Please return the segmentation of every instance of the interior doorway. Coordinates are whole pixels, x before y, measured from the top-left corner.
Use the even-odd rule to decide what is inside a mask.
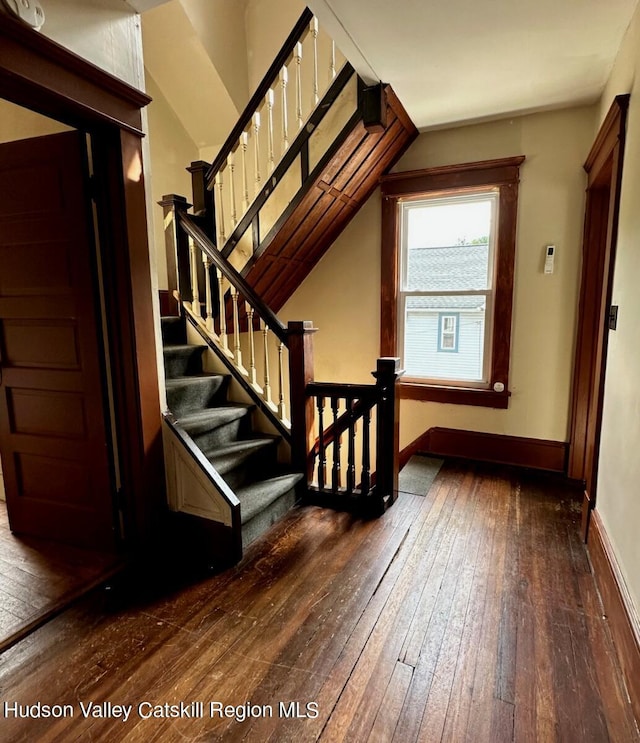
[[[582,514],[582,535],[586,542],[591,512],[595,506],[608,336],[611,325],[610,315],[621,186],[626,120],[629,96],[621,95],[616,98],[598,134],[585,164],[588,180],[586,198],[578,329],[574,367],[573,400],[568,470],[569,477],[585,482]]]
[[[0,99],[0,361],[0,458],[2,462],[3,502],[0,508],[0,649],[11,644],[82,593],[106,578],[120,563],[115,502],[115,473],[108,400],[109,379],[101,318],[99,264],[88,184],[88,155],[84,133]]]

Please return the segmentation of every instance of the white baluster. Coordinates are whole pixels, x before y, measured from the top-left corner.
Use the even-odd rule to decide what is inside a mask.
[[[268,405],[273,408],[273,404],[271,396],[270,373],[269,365],[268,342],[268,337],[269,329],[266,323],[262,321],[263,343],[263,352],[264,374],[263,398]]]
[[[261,122],[260,112],[255,112],[253,116],[254,151],[255,159],[255,196],[259,193],[261,185],[260,160],[259,137]]]
[[[247,168],[246,155],[248,147],[248,132],[243,132],[240,137],[240,144],[242,164],[242,178],[243,200],[243,214],[247,211],[249,204],[249,196],[248,185]]]
[[[280,72],[280,82],[282,94],[282,117],[283,153],[289,148],[288,124],[288,107],[287,96],[288,74],[287,66],[283,66]]]
[[[195,244],[193,240],[189,237],[190,259],[190,267],[192,291],[192,313],[199,318],[201,317],[201,313],[199,297],[198,274],[197,252]]]
[[[269,174],[271,174],[275,168],[274,141],[273,118],[274,93],[273,89],[269,89],[266,95],[265,99],[268,117],[267,119],[268,141],[268,166]]]
[[[249,343],[249,380],[251,385],[256,389],[260,389],[257,383],[255,350],[254,333],[253,321],[254,319],[254,308],[247,302],[245,302],[245,308],[247,316]]]
[[[313,41],[313,107],[317,106],[319,99],[318,74],[318,60],[317,41],[319,29],[318,20],[315,16],[310,23],[310,30]]]
[[[240,370],[244,370],[242,363],[242,356],[240,340],[240,332],[238,308],[238,291],[233,286],[231,296],[232,296],[233,312],[234,336],[234,355],[236,367]]]
[[[284,382],[283,359],[283,351],[284,345],[282,341],[278,345],[278,381],[279,385],[278,404],[278,414],[281,421],[286,421],[286,409],[284,391]]]
[[[206,324],[207,331],[214,337],[216,338],[213,315],[213,302],[211,286],[211,271],[212,263],[206,253],[202,252],[202,259],[205,271],[205,302]]]
[[[220,271],[218,275],[219,313],[220,341],[222,349],[228,357],[232,357],[228,344],[228,338],[226,324],[226,314],[224,278]]]
[[[222,171],[219,171],[215,177],[215,182],[218,187],[218,192],[219,196],[218,203],[218,222],[220,243],[217,248],[222,249],[226,240],[225,225],[223,201],[223,178]]]
[[[234,153],[230,152],[227,158],[227,162],[229,173],[230,195],[230,207],[232,227],[235,227],[237,223],[237,208],[236,204],[235,181],[234,177],[235,165]]]
[[[331,46],[331,51],[329,73],[329,80],[330,82],[334,80],[336,76],[336,46],[335,41],[332,41]]]
[[[302,126],[303,122],[302,95],[301,66],[302,58],[302,43],[297,42],[295,46],[293,55],[296,65],[296,114],[299,130]]]

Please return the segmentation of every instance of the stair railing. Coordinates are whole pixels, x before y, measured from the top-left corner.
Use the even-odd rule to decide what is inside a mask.
[[[394,501],[397,491],[399,406],[396,384],[400,376],[399,359],[391,358],[378,359],[374,385],[323,383],[314,381],[313,335],[316,331],[310,321],[283,323],[219,251],[203,229],[204,218],[188,214],[191,205],[182,196],[168,195],[163,198],[165,233],[170,281],[181,310],[251,397],[257,402],[290,444],[292,467],[306,474],[308,501],[340,508],[352,508],[378,514]],[[326,474],[329,460],[332,475]],[[341,446],[346,433],[346,447]]]
[[[399,358],[380,358],[373,376],[377,379],[375,384],[346,384],[313,382],[306,386],[306,395],[312,399],[317,412],[317,437],[311,452],[312,461],[309,488],[310,500],[325,503],[329,500],[336,506],[345,507],[351,500],[365,506],[370,515],[380,515],[397,497],[398,458],[399,400],[396,384],[403,372],[399,368]]]
[[[306,9],[286,41],[205,175],[206,186],[211,193],[215,220],[209,219],[213,230],[209,234],[220,250],[240,271],[251,258],[274,222],[308,178],[310,167],[310,143],[317,128],[349,81],[356,81],[353,69],[336,50],[335,44],[322,29],[310,10]]]

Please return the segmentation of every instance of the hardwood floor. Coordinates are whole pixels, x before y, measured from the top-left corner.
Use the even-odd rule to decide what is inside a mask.
[[[251,549],[239,567],[158,598],[139,584],[136,596],[113,606],[102,593],[64,613],[0,658],[0,738],[4,741],[242,741],[398,741],[606,743],[639,741],[584,548],[578,538],[579,504],[550,479],[501,469],[447,463],[426,497],[404,494],[382,519],[364,523],[346,515],[310,507],[297,510]],[[70,717],[59,719],[15,718],[12,704],[38,704],[68,704]],[[173,705],[203,701],[203,717],[143,718],[156,705]],[[84,718],[80,704],[134,705],[126,722],[118,716]],[[243,721],[221,716],[211,702],[236,706],[239,719],[249,702],[254,715]],[[305,717],[286,719],[278,703],[296,701]],[[171,708],[159,707],[157,714],[171,714]]]
[[[6,504],[0,501],[0,652],[18,641],[34,628],[65,607],[73,600],[105,579],[121,566],[121,559],[116,556],[66,546],[40,539],[20,538],[13,535],[9,528]]]

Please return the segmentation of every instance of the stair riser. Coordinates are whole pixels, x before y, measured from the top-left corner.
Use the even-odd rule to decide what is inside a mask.
[[[226,379],[222,377],[212,377],[201,380],[196,383],[192,382],[176,387],[167,387],[167,405],[177,418],[207,407],[225,404],[226,400]]]
[[[224,473],[223,477],[232,489],[236,489],[248,483],[255,477],[256,473],[260,473],[260,477],[267,478],[275,475],[277,470],[277,450],[275,445],[254,453],[248,457],[235,468]]]
[[[186,344],[187,340],[185,322],[184,318],[171,318],[161,318],[161,324],[162,340],[164,345],[177,345]]]
[[[247,436],[250,432],[249,418],[246,416],[222,425],[212,430],[200,434],[192,435],[193,440],[201,450],[208,450],[217,446],[223,446],[237,440],[242,436]]]
[[[242,526],[242,540],[243,548],[245,548],[252,542],[259,537],[265,532],[288,511],[295,505],[297,498],[295,488],[292,488],[281,496],[249,521]]]
[[[204,349],[199,347],[194,347],[185,350],[175,351],[172,350],[168,351],[165,348],[164,357],[165,375],[167,379],[174,379],[183,376],[194,376],[202,373],[202,354]]]

